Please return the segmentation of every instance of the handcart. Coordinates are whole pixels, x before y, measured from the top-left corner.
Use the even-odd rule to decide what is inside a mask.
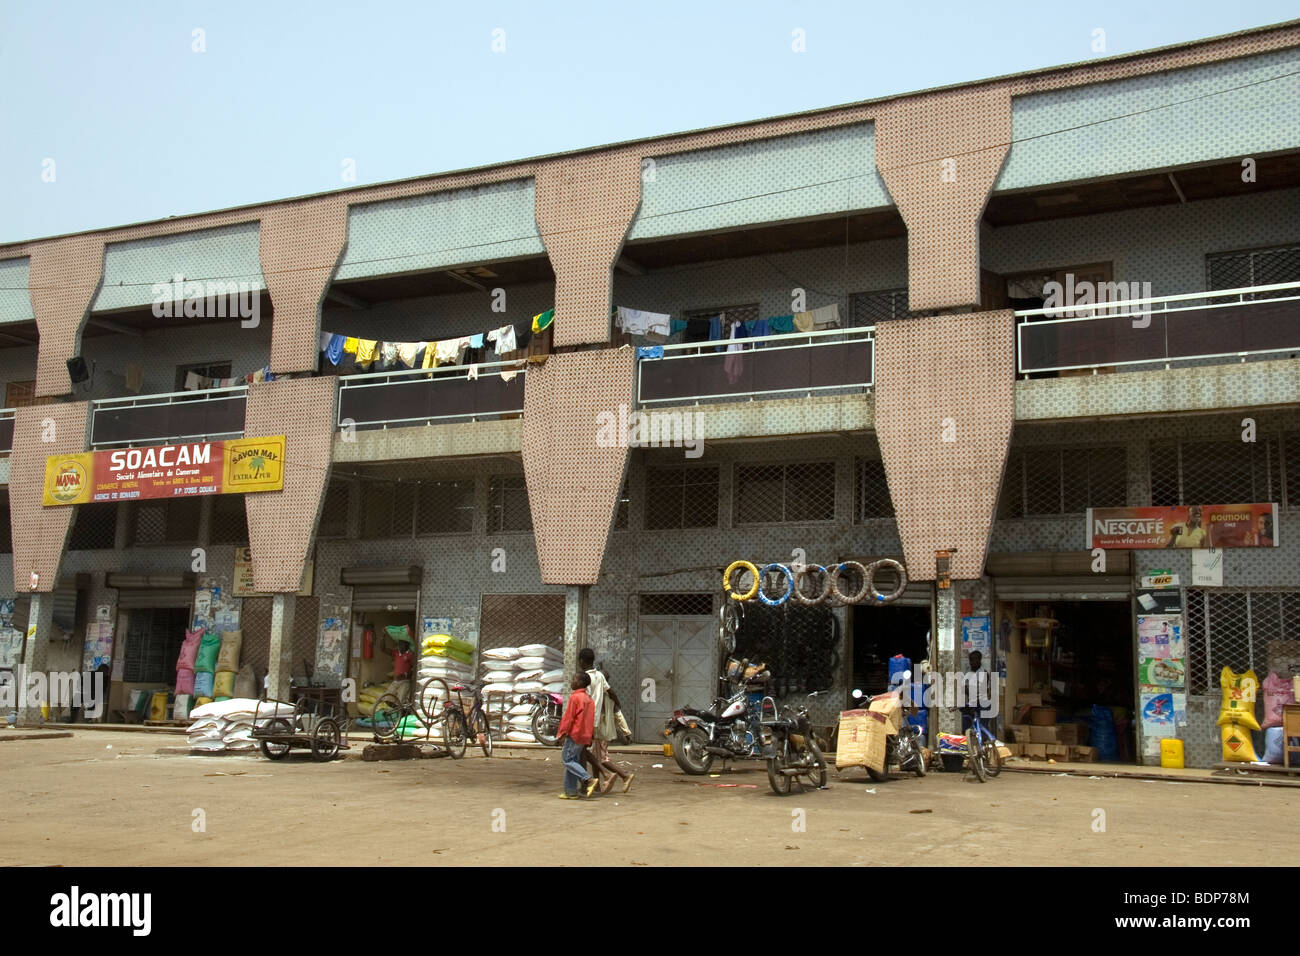
[[[346,738],[352,719],[341,713],[330,702],[301,698],[293,704],[265,697],[258,701],[255,707],[251,737],[259,742],[263,755],[271,760],[281,759],[294,748],[310,750],[314,760],[327,761],[335,759],[341,750],[348,749]]]

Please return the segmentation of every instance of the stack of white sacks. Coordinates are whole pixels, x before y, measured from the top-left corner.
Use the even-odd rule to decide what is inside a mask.
[[[293,720],[293,707],[286,704],[272,704],[249,698],[233,698],[203,705],[189,712],[191,723],[187,731],[187,740],[192,750],[207,752],[253,751],[259,743],[251,736],[255,711],[259,725],[272,717],[283,717]]]
[[[457,695],[450,692],[450,688],[467,684],[473,680],[474,672],[472,664],[473,645],[458,640],[447,635],[431,635],[422,640],[422,653],[417,674],[417,687],[423,687],[430,678],[438,678],[445,682],[447,690],[435,682],[424,691],[423,696],[426,705],[431,698],[440,701],[449,693],[453,701]],[[416,731],[423,738],[425,726],[417,715],[408,719],[407,726],[403,726],[403,736],[415,736],[410,731]],[[429,739],[436,740],[441,738],[444,725],[439,721],[431,729]],[[462,699],[468,699],[470,693],[464,692],[459,695]]]
[[[532,705],[520,701],[520,695],[531,693],[564,693],[566,689],[562,652],[553,646],[541,644],[530,644],[517,647],[503,647],[484,650],[481,655],[485,697],[493,712],[497,712],[503,695],[509,700],[507,740],[518,742],[534,742],[531,730]]]

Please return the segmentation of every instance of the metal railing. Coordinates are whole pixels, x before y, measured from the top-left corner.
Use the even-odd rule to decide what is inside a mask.
[[[1241,288],[1017,311],[1017,369],[1020,374],[1096,369],[1109,367],[1230,358],[1242,360],[1249,356],[1300,350],[1300,281]]]
[[[874,381],[874,326],[870,326],[666,345],[661,358],[642,358],[637,364],[637,401],[643,405],[800,393],[807,394],[845,388],[870,388]],[[744,347],[739,351],[725,351],[737,342]]]
[[[9,454],[12,450],[15,421],[15,409],[11,408],[0,409],[0,454]]]
[[[146,444],[164,444],[191,441],[206,441],[243,436],[248,385],[92,400],[91,448],[107,448]]]
[[[358,374],[340,377],[336,426],[372,429],[460,419],[476,420],[482,417],[521,413],[523,409],[524,385],[527,364],[523,359],[435,369],[416,369]]]

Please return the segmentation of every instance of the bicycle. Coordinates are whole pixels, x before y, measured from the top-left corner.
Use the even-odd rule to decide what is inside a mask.
[[[435,726],[441,725],[443,744],[453,759],[458,759],[465,754],[469,732],[469,725],[458,694],[457,707],[450,703],[451,689],[442,678],[433,677],[422,682],[412,700],[405,700],[394,693],[386,693],[376,701],[372,712],[371,723],[376,742],[387,742],[400,735],[404,737],[412,736],[404,726],[409,718],[414,717],[424,724],[426,740]],[[491,743],[489,733],[484,754],[490,755]],[[456,690],[464,689],[457,685]]]
[[[999,774],[1002,768],[1000,754],[995,736],[983,726],[979,714],[979,708],[962,708],[962,713],[969,713],[971,717],[971,725],[966,734],[966,749],[971,766],[978,780],[982,783]]]
[[[449,690],[457,694],[456,707],[448,703],[445,711],[449,717],[453,713],[459,713],[461,722],[469,733],[473,735],[477,744],[482,750],[485,757],[492,756],[493,744],[490,723],[484,704],[483,691],[483,682],[475,680],[466,685],[454,685]],[[467,689],[473,693],[473,703],[467,715],[463,700],[459,693]],[[464,746],[462,742],[462,754]]]

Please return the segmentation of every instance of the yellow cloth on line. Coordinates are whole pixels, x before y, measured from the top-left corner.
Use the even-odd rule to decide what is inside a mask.
[[[360,340],[359,338],[356,353],[356,364],[368,364],[375,361],[378,342],[377,340]]]
[[[796,331],[803,332],[810,332],[814,330],[814,317],[811,311],[795,313],[793,317],[793,323]]]
[[[355,337],[345,337],[343,349],[345,353],[354,355],[358,352],[359,339]]]
[[[429,342],[423,358],[422,367],[428,369],[437,367],[436,350],[438,343],[434,342]]]

